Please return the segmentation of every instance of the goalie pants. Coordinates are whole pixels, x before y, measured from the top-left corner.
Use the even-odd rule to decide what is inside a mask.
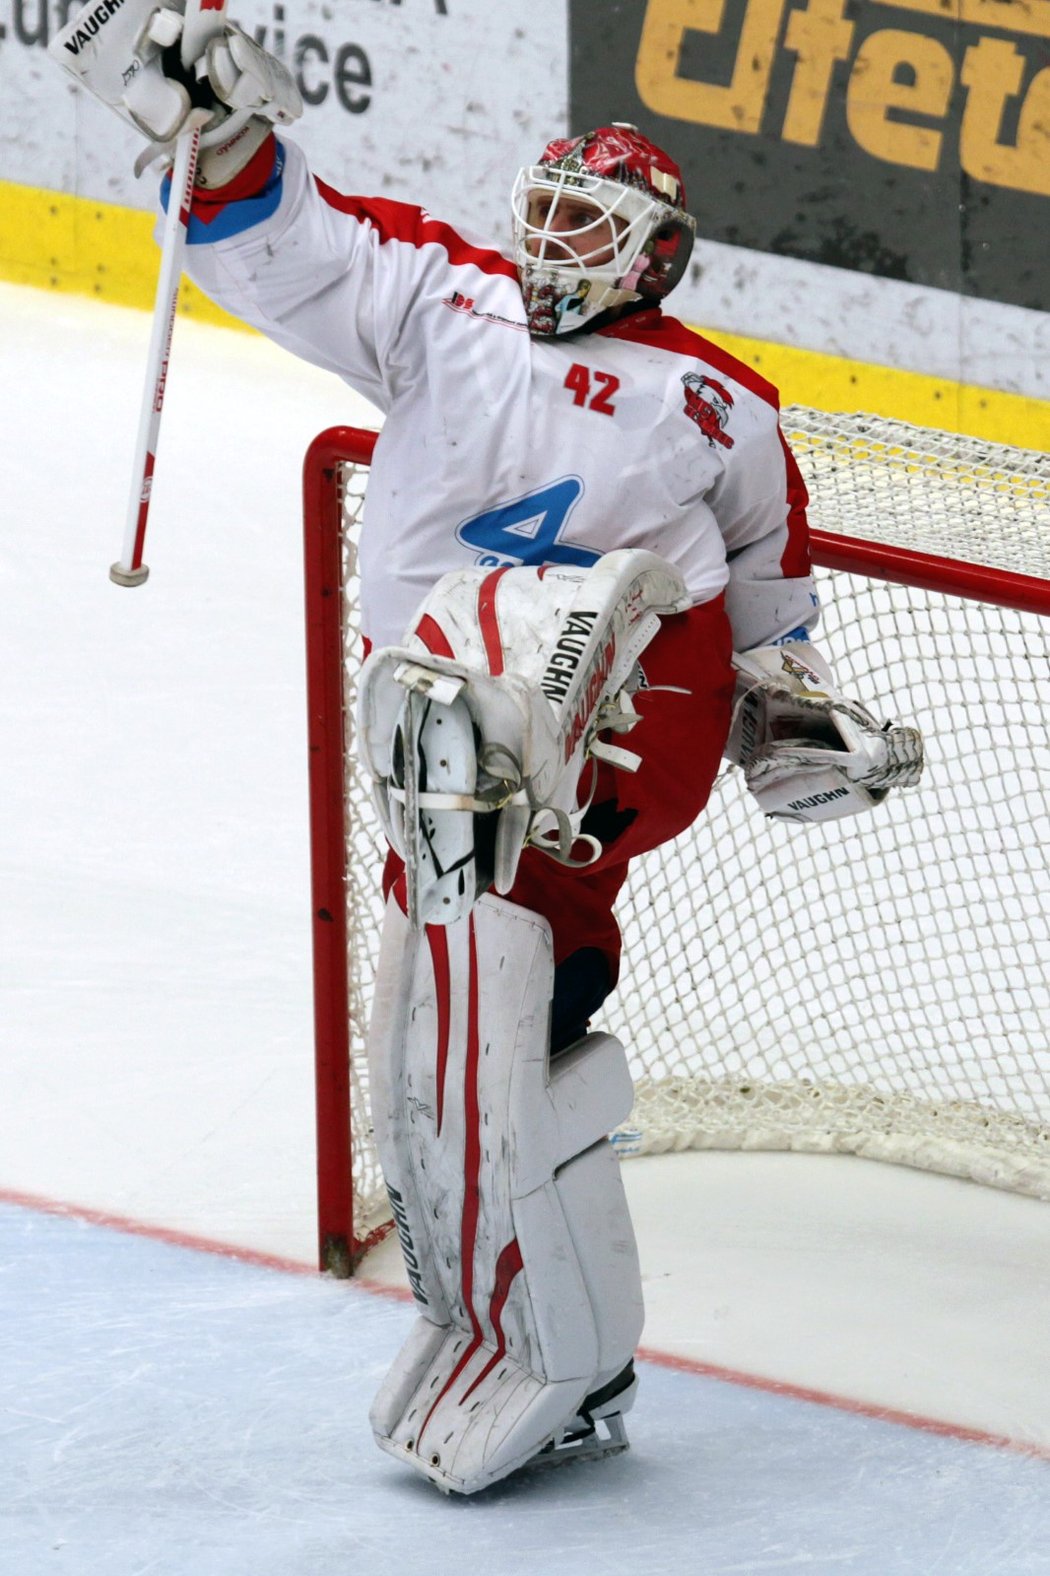
[[[587,771],[596,771],[595,792],[581,829],[599,838],[604,850],[597,861],[584,869],[570,869],[531,847],[524,851],[509,900],[546,917],[553,930],[556,977],[552,1049],[575,1039],[618,979],[621,939],[613,909],[631,860],[676,837],[694,821],[706,805],[721,762],[730,722],[734,689],[731,627],[721,597],[666,619],[640,659],[646,685],[634,695],[640,719],[630,734],[611,738],[641,757],[641,766],[634,774],[592,760]],[[384,875],[384,894],[395,886],[404,869],[398,856],[390,851]]]

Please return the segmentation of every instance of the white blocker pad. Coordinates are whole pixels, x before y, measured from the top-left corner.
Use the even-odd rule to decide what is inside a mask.
[[[608,1034],[588,1035],[548,1067],[548,1022],[553,980],[551,928],[540,916],[489,895],[455,925],[414,930],[393,900],[388,904],[369,1042],[375,1135],[420,1316],[376,1398],[370,1417],[378,1444],[448,1490],[469,1494],[501,1478],[548,1447],[561,1447],[583,1404],[629,1365],[644,1322],[638,1259],[617,1159],[606,1137],[630,1112],[633,1090],[622,1045]]]
[[[639,758],[597,736],[629,730],[637,720],[631,699],[638,657],[660,627],[660,617],[688,607],[689,598],[679,572],[652,553],[636,549],[611,552],[591,568],[466,569],[443,576],[419,608],[404,645],[372,652],[360,676],[357,737],[388,838],[406,862],[409,913],[415,924],[456,922],[491,884],[499,894],[510,891],[522,849],[528,842],[567,864],[591,863],[601,850],[596,840],[579,832],[584,810],[577,793],[585,763],[592,754],[624,769],[636,769]]]

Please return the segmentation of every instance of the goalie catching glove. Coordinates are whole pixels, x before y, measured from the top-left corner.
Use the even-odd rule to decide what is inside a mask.
[[[726,755],[743,769],[747,786],[767,816],[802,822],[823,821],[855,814],[881,803],[891,788],[917,784],[923,768],[923,742],[918,729],[904,726],[880,726],[864,706],[839,694],[825,659],[807,642],[796,641],[734,655],[738,697]]]
[[[236,24],[222,22],[197,58],[185,66],[181,49],[184,21],[184,0],[158,7],[154,0],[124,0],[119,9],[108,0],[80,11],[51,41],[47,52],[79,82],[151,141],[136,163],[136,174],[159,158],[170,157],[177,136],[196,126],[203,127],[197,185],[207,188],[222,187],[243,170],[276,124],[291,124],[302,114],[301,93],[285,66],[252,41]]]

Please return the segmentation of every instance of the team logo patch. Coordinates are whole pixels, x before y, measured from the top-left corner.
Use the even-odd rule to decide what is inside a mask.
[[[684,373],[681,380],[684,388],[684,412],[699,428],[712,447],[717,444],[728,449],[734,446],[735,440],[726,433],[725,429],[734,404],[733,397],[723,385],[711,379],[693,372]]]
[[[530,565],[567,565],[590,567],[600,558],[599,552],[570,541],[565,535],[571,513],[585,490],[582,479],[570,475],[472,517],[457,526],[456,535],[460,543],[476,552],[478,565],[491,568]]]

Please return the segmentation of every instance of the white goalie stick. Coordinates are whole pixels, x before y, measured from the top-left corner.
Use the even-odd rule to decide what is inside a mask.
[[[162,252],[136,441],[122,555],[110,568],[110,579],[121,587],[142,585],[150,573],[142,559],[162,412],[202,128],[212,116],[205,110],[194,110],[177,140],[166,216],[162,233]],[[209,39],[224,27],[226,0],[186,0],[180,51],[183,67],[189,71],[201,56]]]

